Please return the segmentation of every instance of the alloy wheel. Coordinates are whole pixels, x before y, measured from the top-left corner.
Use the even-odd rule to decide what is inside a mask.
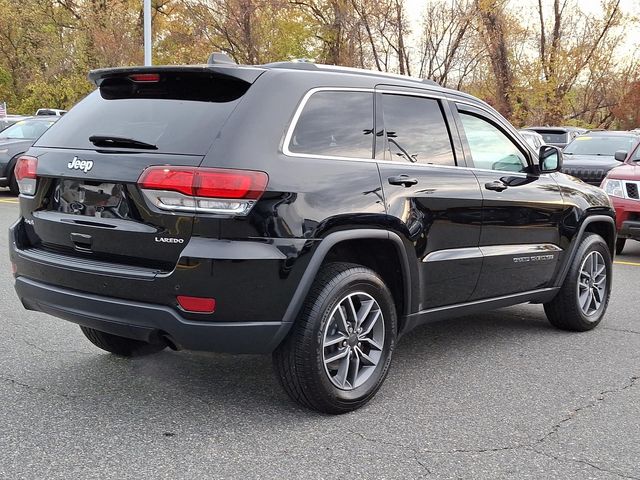
[[[358,292],[346,295],[332,311],[324,331],[323,342],[323,359],[325,371],[332,384],[343,390],[352,390],[360,386],[370,378],[381,360],[385,337],[385,331],[383,314],[377,301],[367,293]]]

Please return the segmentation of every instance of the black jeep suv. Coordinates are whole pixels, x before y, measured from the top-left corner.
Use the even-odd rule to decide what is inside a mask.
[[[376,393],[386,376],[398,337],[427,322],[525,302],[543,303],[550,322],[561,329],[589,331],[602,320],[609,298],[615,233],[614,211],[605,192],[559,173],[562,153],[551,145],[534,152],[511,125],[493,109],[469,95],[410,78],[304,63],[287,62],[253,67],[224,64],[104,69],[89,74],[98,88],[63,117],[17,162],[16,173],[20,188],[20,218],[9,230],[16,291],[25,307],[77,323],[91,343],[116,355],[131,356],[169,348],[241,353],[272,353],[277,376],[288,394],[302,405],[337,414],[358,408]]]

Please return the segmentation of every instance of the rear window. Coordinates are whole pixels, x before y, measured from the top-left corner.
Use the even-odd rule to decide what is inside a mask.
[[[623,150],[629,152],[633,146],[636,139],[634,136],[593,136],[586,135],[577,137],[563,150],[564,154],[609,156],[613,156],[617,150]]]
[[[174,74],[161,76],[159,82],[134,82],[127,78],[114,78],[104,80],[100,88],[81,101],[38,141],[36,146],[78,149],[98,149],[88,138],[92,136],[119,137],[131,139],[157,146],[156,153],[206,155],[213,141],[249,86],[244,82],[201,75]]]
[[[541,131],[537,132],[542,136],[545,143],[566,143],[569,139],[569,134],[565,132],[549,132]]]
[[[288,147],[290,152],[314,155],[359,158],[372,158],[373,144],[373,94],[368,92],[344,91],[321,91],[313,94],[307,101],[295,127]]]

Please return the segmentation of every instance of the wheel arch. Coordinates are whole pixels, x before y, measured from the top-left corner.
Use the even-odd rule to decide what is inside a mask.
[[[558,274],[555,282],[555,286],[560,287],[567,275],[581,241],[587,233],[595,233],[601,236],[606,242],[612,258],[615,254],[616,232],[615,221],[613,217],[606,215],[590,215],[584,219],[580,225],[578,232],[574,237],[565,260]]]
[[[373,269],[385,279],[394,278],[389,262],[397,261],[402,282],[401,287],[396,284],[388,285],[393,294],[396,306],[400,306],[398,310],[399,321],[411,309],[411,272],[408,254],[400,236],[392,231],[373,229],[358,229],[335,232],[328,235],[321,241],[314,253],[284,314],[283,322],[287,324],[293,324],[320,269],[326,261],[352,261]],[[371,250],[367,250],[363,254],[362,243],[369,247],[375,244],[378,249],[382,246],[394,246],[393,252],[394,256],[385,262],[370,256]],[[356,244],[360,247],[358,251],[354,248]]]

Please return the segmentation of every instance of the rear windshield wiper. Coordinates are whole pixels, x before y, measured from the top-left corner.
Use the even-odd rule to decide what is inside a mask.
[[[159,149],[156,145],[133,139],[122,137],[99,135],[91,135],[88,140],[96,146],[103,147],[123,147],[154,150]]]

